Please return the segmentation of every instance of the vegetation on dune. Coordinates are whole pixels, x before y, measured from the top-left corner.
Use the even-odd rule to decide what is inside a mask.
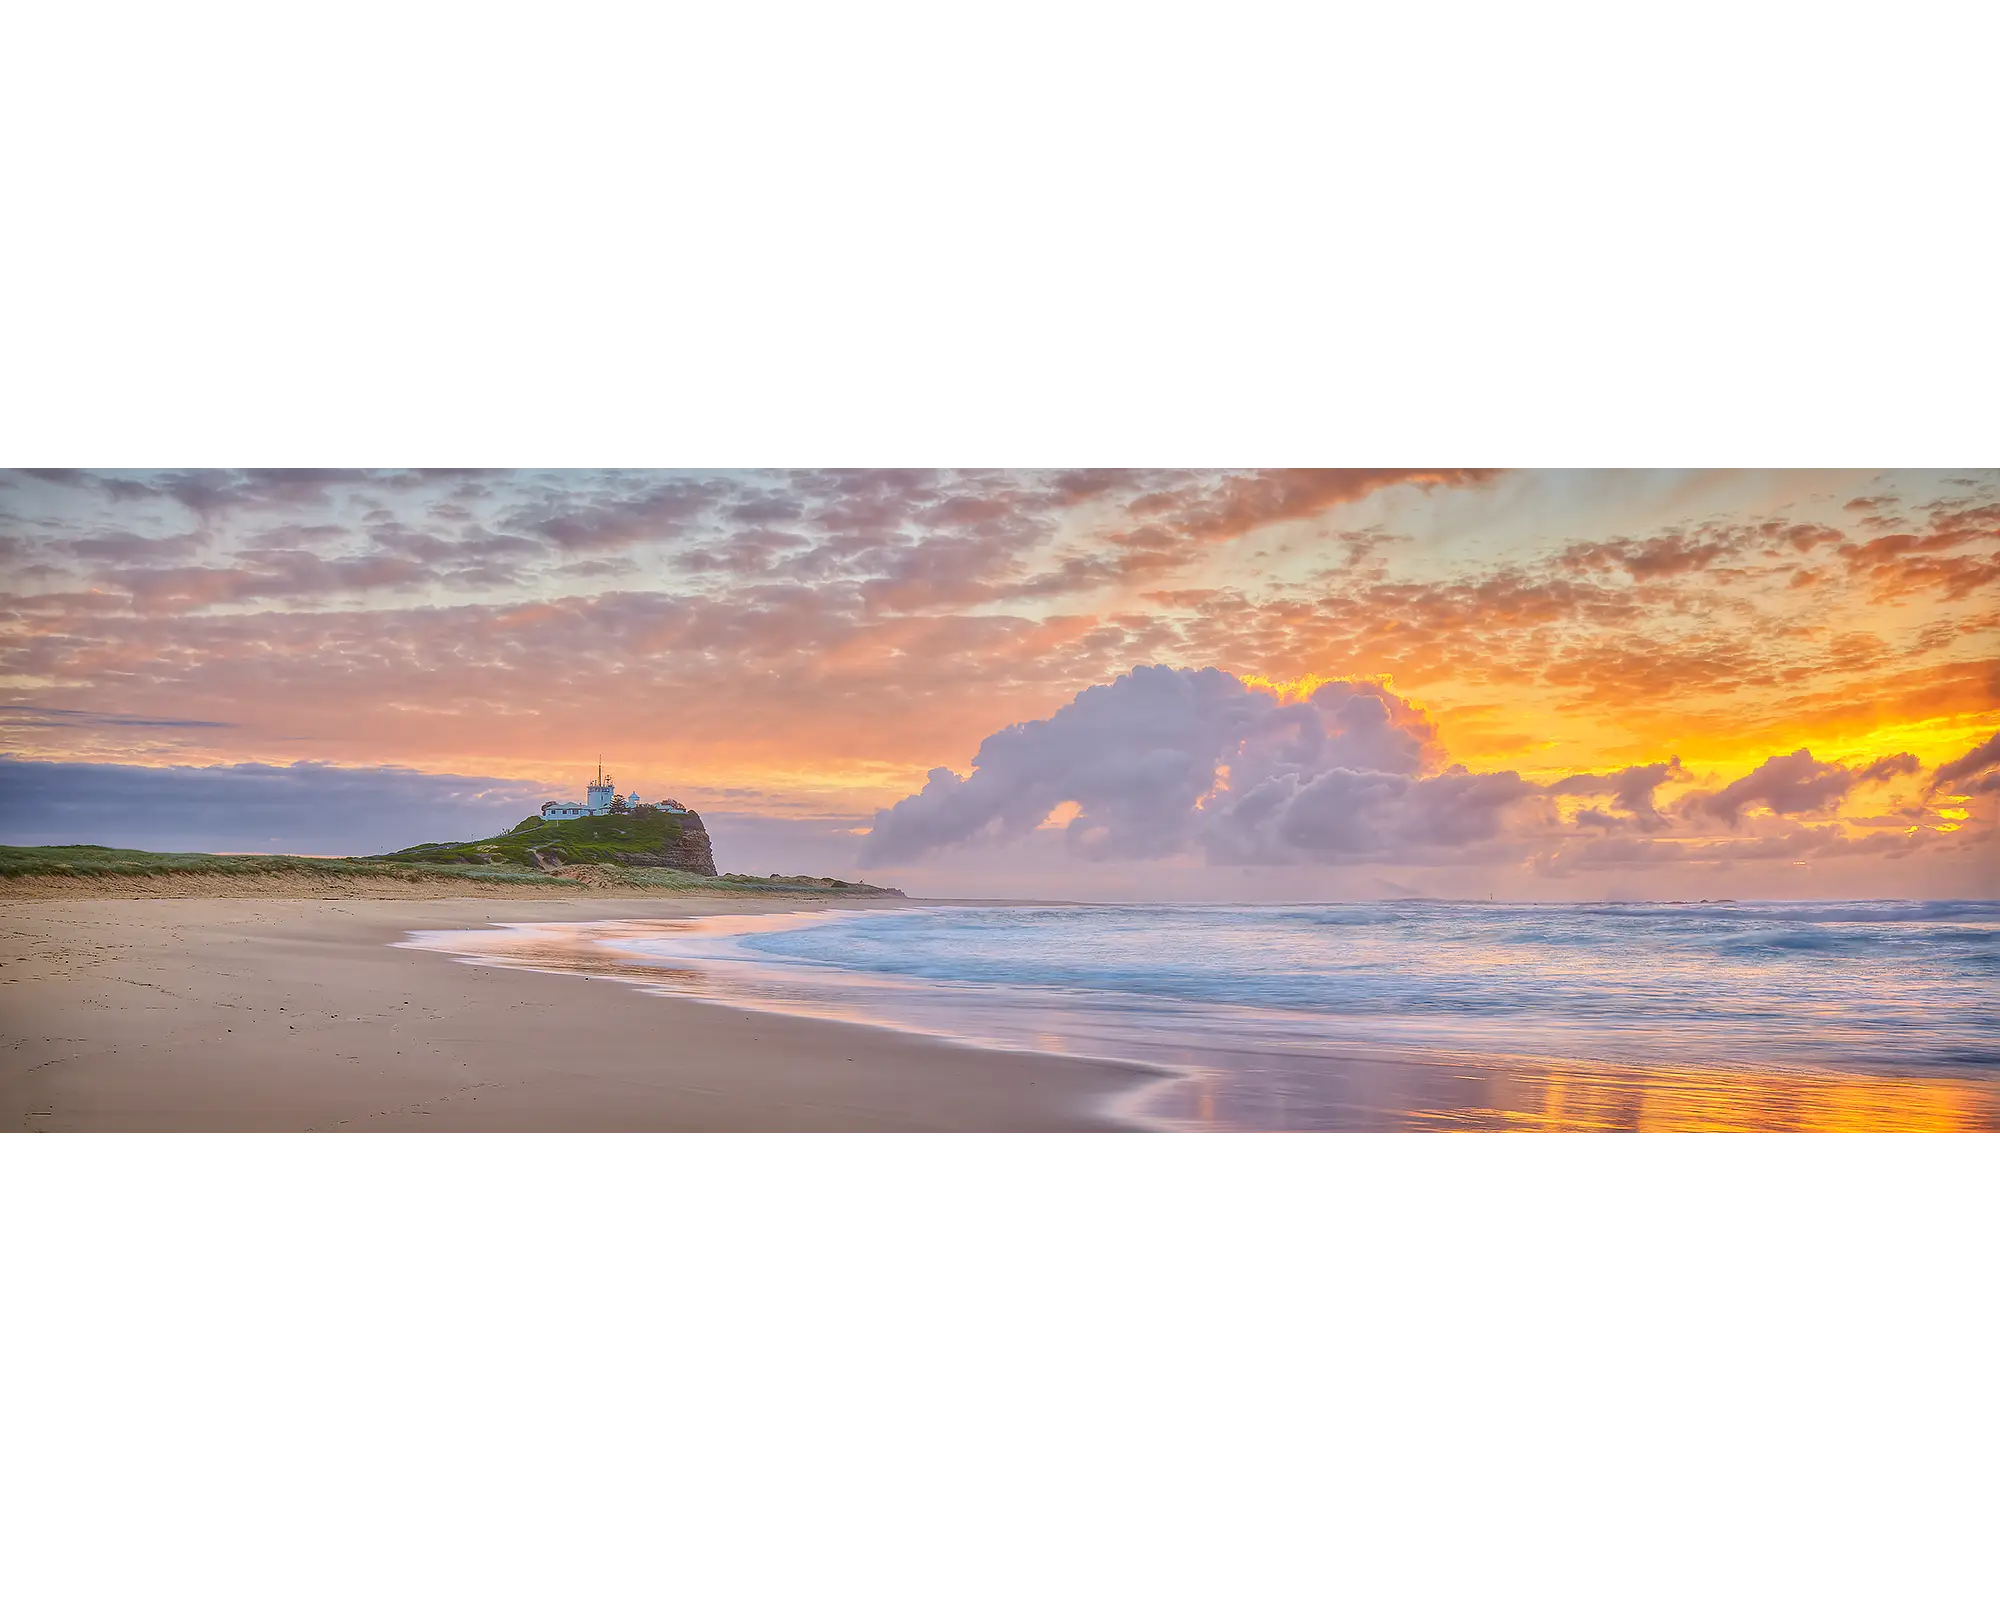
[[[896,894],[866,885],[821,878],[714,875],[712,856],[698,816],[646,809],[557,821],[534,816],[492,839],[462,843],[427,843],[382,856],[349,858],[149,852],[88,845],[20,847],[0,846],[0,881],[54,878],[103,882],[123,879],[292,875],[301,887],[358,882],[436,883],[441,890],[468,881],[571,893],[605,890]],[[707,870],[686,870],[687,861]]]
[[[161,853],[86,845],[20,847],[0,845],[0,879],[43,876],[94,879],[192,874],[232,876],[299,873],[323,879],[369,878],[414,881],[428,878],[547,883],[545,875],[533,871],[485,866],[433,864],[398,864],[379,861],[275,855],[222,855],[185,852]]]

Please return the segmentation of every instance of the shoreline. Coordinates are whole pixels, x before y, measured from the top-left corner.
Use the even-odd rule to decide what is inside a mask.
[[[462,1131],[1485,1131],[2000,1129],[2000,1081],[1986,1072],[1847,1070],[1822,1061],[1621,1060],[1601,1055],[1525,1053],[1501,1036],[1467,1045],[1330,1035],[1302,1046],[1231,1022],[1227,1041],[1188,1026],[1135,1038],[1112,1020],[1000,995],[982,1013],[941,992],[953,1015],[848,1002],[767,972],[741,983],[702,956],[700,918],[734,925],[768,916],[892,913],[971,902],[678,888],[656,893],[415,896],[407,893],[41,896],[0,905],[0,1127],[15,1131],[256,1131],[356,1129]],[[679,963],[665,944],[635,953],[601,942],[593,927],[693,936],[696,949]]]
[[[0,976],[8,1046],[0,1072],[0,1125],[12,1131],[1106,1131],[1138,1129],[1111,1108],[1151,1075],[1113,1063],[993,1050],[863,1024],[728,1007],[581,975],[475,965],[397,946],[410,932],[463,930],[483,922],[570,921],[908,907],[907,899],[797,894],[550,895],[280,894],[255,890],[223,895],[191,893],[12,897],[0,905],[8,952]]]

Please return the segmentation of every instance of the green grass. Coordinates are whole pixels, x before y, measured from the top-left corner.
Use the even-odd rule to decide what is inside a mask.
[[[562,864],[618,866],[628,854],[656,852],[682,841],[686,830],[678,815],[661,811],[552,821],[532,816],[505,833],[486,840],[456,843],[425,843],[370,860],[432,864],[505,865],[534,870],[534,851],[545,861]]]
[[[473,878],[492,881],[549,883],[548,877],[533,870],[437,863],[405,864],[366,860],[269,855],[223,855],[186,852],[160,853],[85,845],[25,847],[0,846],[0,879],[40,876],[98,879],[196,874],[234,876],[297,872],[326,880],[365,878],[416,881],[428,878]]]
[[[653,853],[685,837],[686,827],[675,814],[653,812],[549,822],[534,816],[494,839],[465,843],[428,843],[378,857],[323,858],[276,855],[161,853],[86,845],[24,847],[0,846],[0,880],[35,877],[98,880],[186,875],[231,876],[298,874],[323,884],[368,879],[406,882],[472,880],[578,891],[580,886],[537,869],[531,850],[546,863],[600,867],[615,885],[637,889],[740,893],[880,894],[879,888],[827,879],[755,877],[734,873],[713,877],[670,867],[629,863],[627,855]]]

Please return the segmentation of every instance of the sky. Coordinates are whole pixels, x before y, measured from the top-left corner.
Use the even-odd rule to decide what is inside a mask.
[[[1544,899],[1977,895],[2000,892],[2000,472],[1315,470],[865,471],[61,471],[0,473],[0,842],[346,854],[491,833],[582,787],[600,757],[621,788],[701,810],[725,870],[863,876],[925,894],[1244,900],[1426,896]]]

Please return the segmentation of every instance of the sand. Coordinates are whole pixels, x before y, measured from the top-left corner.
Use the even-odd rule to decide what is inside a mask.
[[[823,909],[827,899],[743,895],[406,899],[376,895],[303,898],[238,892],[217,896],[12,898],[0,904],[0,1128],[34,1131],[452,1130],[456,1131],[1079,1130],[1123,1127],[1110,1107],[1141,1075],[1111,1064],[977,1050],[885,1029],[757,1012],[664,996],[618,980],[467,965],[434,953],[393,948],[408,931],[500,923]]]

